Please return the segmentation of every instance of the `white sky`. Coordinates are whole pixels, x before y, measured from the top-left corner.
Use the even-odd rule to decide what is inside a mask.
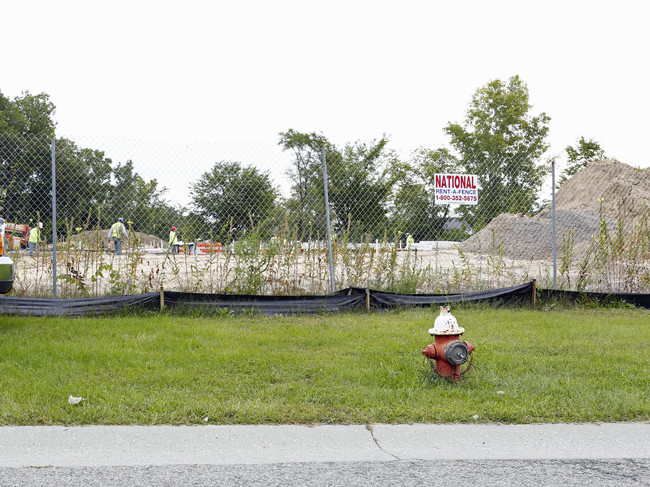
[[[461,122],[474,91],[495,78],[506,80],[517,73],[528,85],[534,114],[545,111],[551,118],[548,155],[563,155],[563,149],[581,136],[597,140],[609,155],[634,166],[650,167],[647,117],[650,112],[650,86],[648,8],[643,1],[427,1],[231,1],[110,1],[2,1],[0,16],[3,50],[0,66],[0,92],[12,98],[25,90],[48,93],[57,107],[58,134],[70,137],[86,135],[172,142],[277,141],[277,133],[289,129],[321,132],[336,144],[357,140],[371,140],[388,133],[395,149],[407,152],[419,146],[434,148],[449,145],[442,128],[449,122]]]

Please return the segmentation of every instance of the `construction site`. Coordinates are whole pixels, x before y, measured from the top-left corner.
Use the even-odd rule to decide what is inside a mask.
[[[535,279],[544,287],[552,287],[555,276],[557,288],[588,291],[650,292],[650,171],[637,169],[618,161],[604,160],[588,165],[557,190],[555,205],[556,268],[553,276],[553,210],[551,202],[535,215],[501,214],[481,230],[462,242],[415,242],[406,250],[400,242],[335,242],[332,250],[335,288],[354,286],[413,293],[468,292],[506,286]],[[180,254],[171,254],[168,242],[158,236],[131,231],[124,241],[123,255],[115,256],[108,228],[77,232],[58,242],[57,277],[64,296],[119,294],[151,291],[163,287],[168,290],[217,293],[290,294],[327,293],[330,289],[327,244],[325,240],[300,242],[235,240],[226,247],[217,242],[180,242]],[[52,261],[51,246],[41,246],[37,257],[29,257],[25,249],[30,229],[29,225],[7,223],[7,236],[16,265],[15,295],[45,296],[51,293]]]

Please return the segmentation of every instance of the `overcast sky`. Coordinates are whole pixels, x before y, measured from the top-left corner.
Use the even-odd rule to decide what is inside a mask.
[[[449,122],[461,122],[474,91],[490,81],[518,74],[528,85],[534,114],[545,112],[551,117],[548,155],[559,154],[581,136],[597,140],[609,155],[634,166],[650,167],[648,144],[650,27],[647,3],[642,1],[408,1],[203,1],[32,1],[4,1],[0,10],[3,45],[0,67],[0,91],[12,98],[25,90],[48,93],[57,108],[58,136],[85,135],[185,142],[276,141],[278,132],[290,129],[321,132],[336,143],[376,139],[386,132],[396,149],[435,148],[449,144],[442,128]]]

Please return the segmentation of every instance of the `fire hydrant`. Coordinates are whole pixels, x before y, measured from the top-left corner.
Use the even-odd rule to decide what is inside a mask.
[[[434,371],[441,377],[456,381],[460,381],[469,371],[472,366],[474,346],[467,341],[459,341],[460,336],[465,332],[464,328],[459,327],[456,318],[451,314],[449,306],[440,306],[440,314],[434,322],[434,327],[429,330],[430,335],[435,336],[434,343],[427,346],[422,353],[429,361]],[[468,366],[463,370],[461,366],[469,360]]]

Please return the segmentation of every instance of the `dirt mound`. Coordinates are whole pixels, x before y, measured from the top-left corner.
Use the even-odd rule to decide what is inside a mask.
[[[640,170],[618,161],[604,160],[592,163],[577,173],[563,185],[556,194],[556,209],[569,210],[579,210],[599,213],[599,199],[603,199],[603,206],[604,214],[611,218],[638,218],[646,208],[650,208],[650,169]]]
[[[576,256],[584,255],[592,240],[592,236],[597,235],[600,230],[600,208],[601,202],[608,229],[614,229],[618,219],[623,219],[627,222],[632,222],[650,207],[650,169],[639,170],[618,161],[605,160],[590,164],[568,180],[556,194],[556,228],[558,253],[563,240],[572,229]],[[483,229],[461,244],[461,249],[466,252],[485,254],[493,253],[500,249],[506,257],[529,260],[546,260],[552,258],[552,209],[550,204],[534,217],[511,214],[503,214],[494,219]]]

